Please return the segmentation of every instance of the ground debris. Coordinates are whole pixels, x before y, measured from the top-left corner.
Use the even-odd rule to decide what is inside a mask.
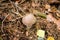
[[[44,40],[47,40],[48,37],[52,37],[56,40],[60,40],[60,0],[48,0],[50,1],[46,0],[7,0],[9,1],[5,0],[0,0],[0,40],[40,40],[37,38],[39,38],[42,39],[42,38],[39,37],[38,37],[37,32],[37,30],[44,30],[45,34],[45,38],[43,38]],[[36,23],[35,21],[34,24],[32,24],[30,28],[29,27],[29,31],[27,27],[27,26],[23,24],[22,20],[23,16],[24,18],[26,14],[33,14],[36,19]],[[29,22],[28,20],[27,22]],[[30,23],[31,25],[31,22]]]

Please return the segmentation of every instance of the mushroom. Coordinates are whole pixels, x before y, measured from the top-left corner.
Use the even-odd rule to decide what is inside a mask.
[[[28,32],[31,27],[36,21],[36,20],[35,16],[31,13],[30,14],[26,14],[22,19],[22,23],[27,26],[27,30]]]

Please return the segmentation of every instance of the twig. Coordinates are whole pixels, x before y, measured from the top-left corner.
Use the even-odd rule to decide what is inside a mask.
[[[19,17],[10,21],[14,21],[23,17]]]
[[[19,16],[21,16],[17,18],[10,21],[14,21],[23,17],[22,15],[17,12],[15,12],[12,10],[11,12]]]
[[[20,12],[14,12],[12,9],[12,13],[13,13],[20,16],[20,17],[24,17],[20,14],[18,13]]]
[[[18,9],[21,10],[25,15],[25,13],[22,8],[18,6],[18,2],[15,2],[14,4],[16,8],[16,9],[18,13]]]
[[[17,6],[19,10],[21,10],[25,15],[26,11],[25,13],[24,11],[21,7]]]
[[[15,7],[17,11],[13,13],[20,15],[21,16],[21,14],[19,14],[18,8],[19,9],[24,13],[26,13],[22,10],[23,9],[18,6],[18,2],[13,3],[11,0],[9,0],[11,4],[13,4]]]
[[[22,3],[26,1],[27,0],[23,0],[19,3],[21,6]]]
[[[4,19],[2,22],[2,26],[1,29],[3,33],[3,24],[5,20],[10,14],[8,14]]]

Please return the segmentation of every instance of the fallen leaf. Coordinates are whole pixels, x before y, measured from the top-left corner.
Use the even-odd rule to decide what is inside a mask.
[[[60,19],[56,21],[58,31],[59,30],[60,30]]]
[[[45,36],[45,31],[43,30],[37,30],[37,36],[44,38]]]
[[[49,36],[47,39],[48,40],[54,40],[54,37]]]
[[[50,14],[48,15],[47,16],[47,20],[51,22],[54,21],[55,23],[56,19]]]
[[[45,9],[50,9],[50,5],[46,4],[45,7]]]
[[[37,14],[38,16],[42,18],[46,18],[46,15],[44,14]]]
[[[60,30],[60,19],[58,20],[54,18],[50,13],[48,16],[47,14],[47,20],[50,21],[54,22],[57,26],[57,29]]]
[[[46,14],[38,11],[37,10],[33,10],[33,13],[38,16],[42,18],[46,18]]]

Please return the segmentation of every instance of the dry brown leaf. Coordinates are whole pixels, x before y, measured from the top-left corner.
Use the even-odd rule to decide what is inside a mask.
[[[32,3],[32,7],[34,7],[34,9],[36,5],[33,1]]]
[[[14,37],[13,40],[20,40],[16,37]]]
[[[56,21],[58,31],[59,30],[60,30],[60,19]]]
[[[51,11],[54,12],[58,11],[57,10],[57,9],[54,5],[52,8],[51,6]]]
[[[53,17],[52,16],[50,13],[48,16],[47,14],[47,20],[50,21],[54,21],[55,23],[56,19]]]
[[[33,8],[38,7],[41,5],[38,3],[37,3],[32,2],[32,7],[35,7]]]
[[[47,14],[47,20],[49,21],[53,21],[56,25],[57,23],[57,29],[60,30],[60,19],[58,20],[54,18],[50,13],[48,16]]]
[[[45,7],[45,9],[50,9],[50,5],[46,4]]]

